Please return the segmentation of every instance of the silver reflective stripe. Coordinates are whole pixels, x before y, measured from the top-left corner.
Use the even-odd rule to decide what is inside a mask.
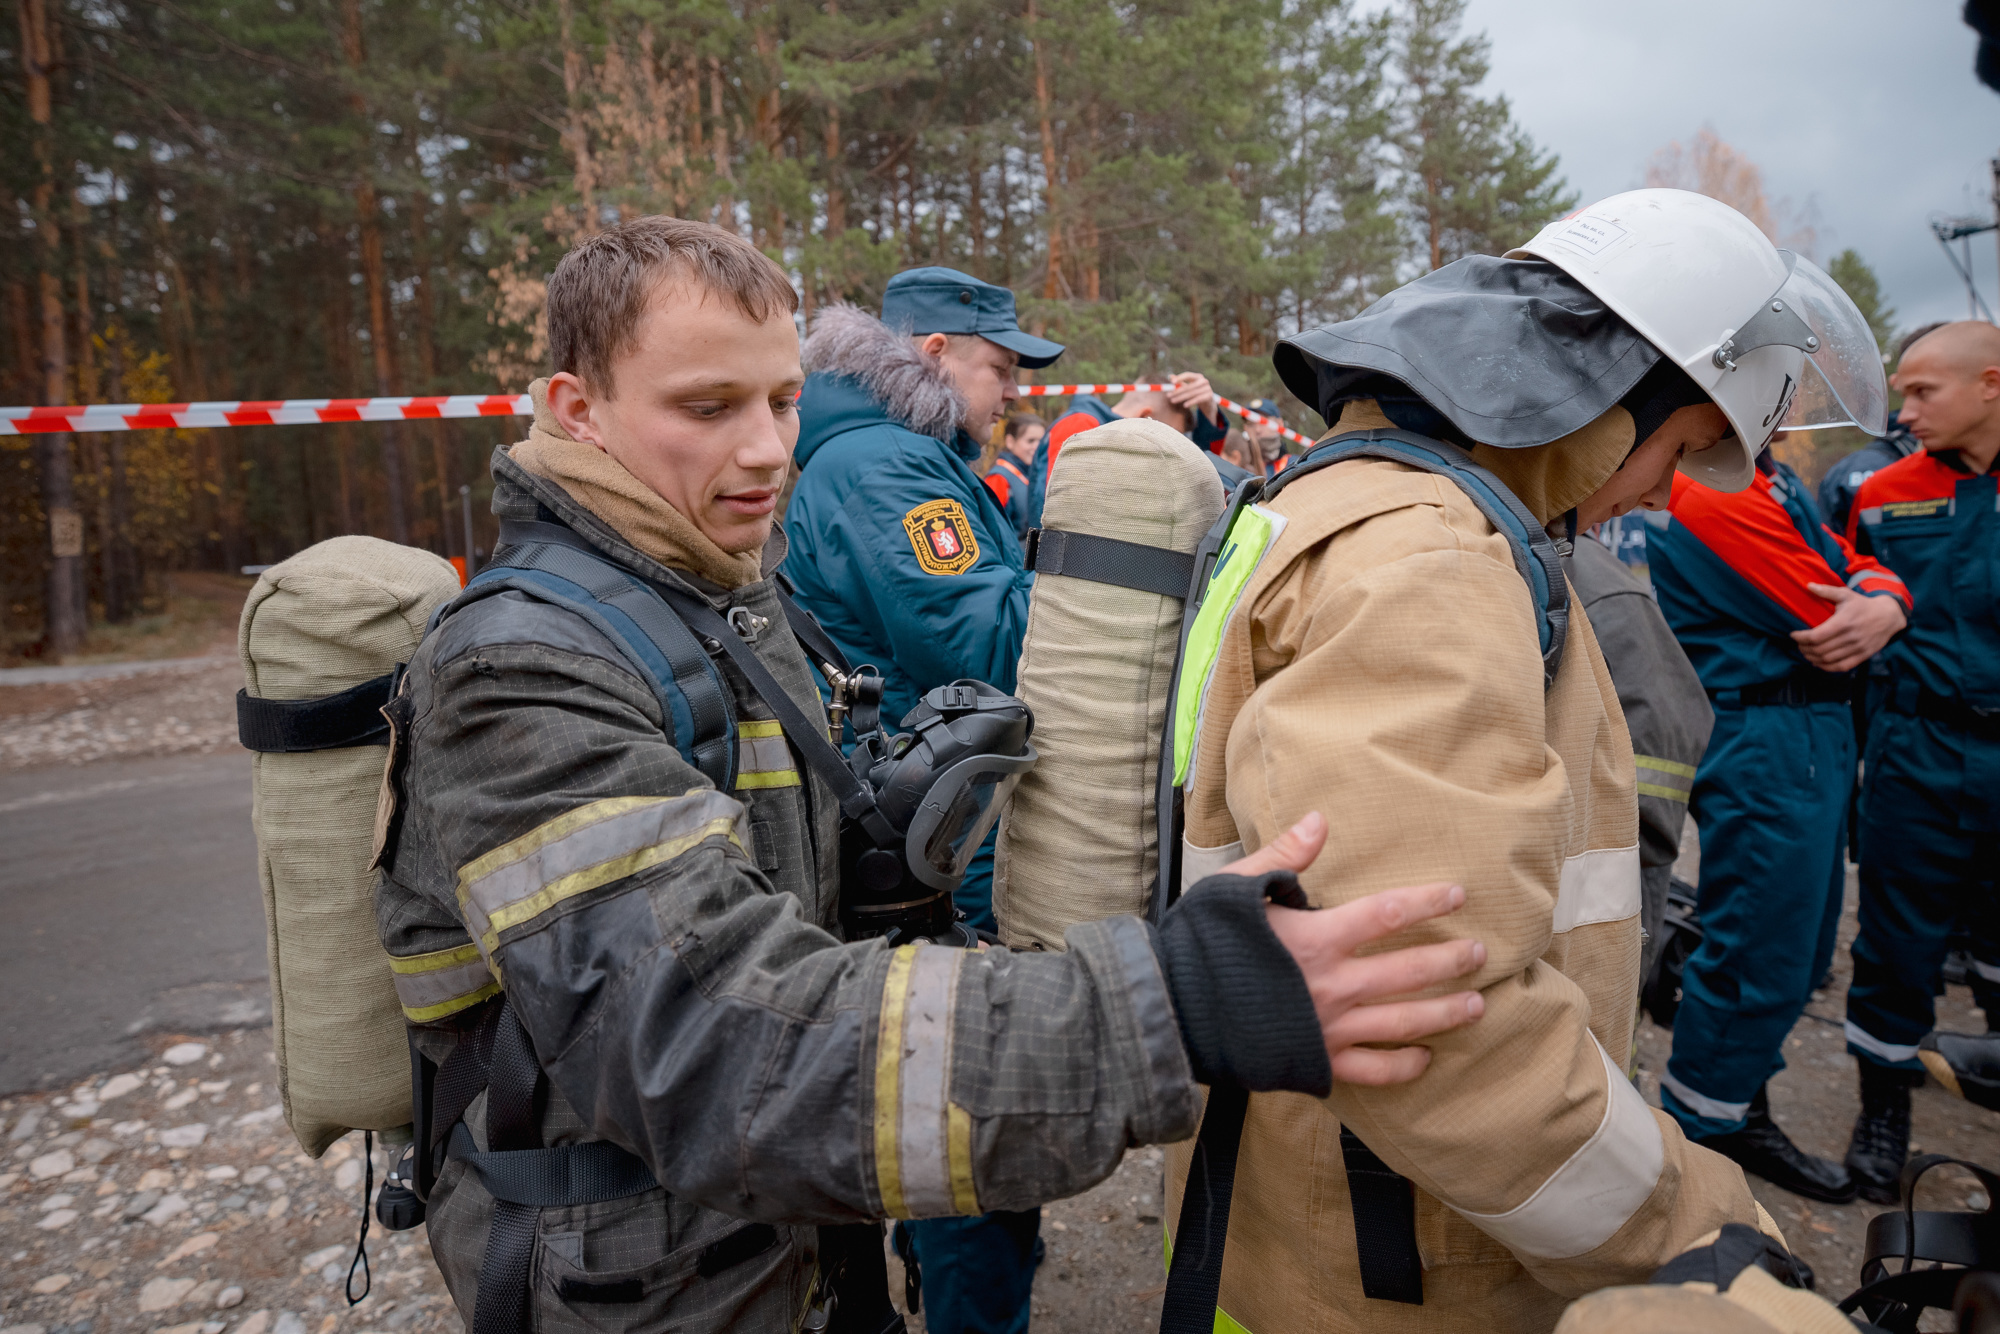
[[[949,1084],[953,1046],[953,1021],[959,971],[967,952],[951,947],[925,946],[915,950],[904,1016],[897,1140],[904,1205],[910,1217],[931,1217],[955,1213],[952,1185]]]
[[[1850,588],[1859,589],[1864,581],[1872,580],[1903,585],[1905,581],[1891,571],[1884,569],[1862,569],[1849,576],[1846,582]]]
[[[1906,1062],[1917,1058],[1919,1049],[1917,1045],[1906,1045],[1891,1043],[1875,1037],[1859,1027],[1852,1019],[1847,1019],[1844,1027],[1845,1037],[1849,1043],[1886,1062]]]
[[[1503,1214],[1480,1214],[1458,1209],[1459,1214],[1518,1254],[1552,1260],[1583,1255],[1608,1241],[1651,1197],[1664,1166],[1664,1146],[1658,1124],[1643,1098],[1598,1045],[1607,1083],[1606,1108],[1597,1131],[1522,1204]]]
[[[735,787],[740,790],[801,786],[801,778],[782,730],[782,725],[775,720],[752,720],[738,724],[737,777]]]
[[[458,899],[469,930],[490,960],[500,932],[533,918],[567,898],[674,859],[711,837],[722,836],[742,849],[745,808],[733,798],[712,789],[701,789],[676,797],[626,797],[606,799],[575,808],[464,866],[458,877]]]
[[[1567,859],[1562,867],[1552,929],[1557,935],[1592,923],[1620,921],[1640,913],[1640,854],[1636,843],[1628,848],[1590,850]]]
[[[1990,964],[1973,958],[1970,962],[1974,971],[1984,980],[1992,982],[2000,982],[2000,965]]]
[[[390,956],[393,985],[406,1018],[413,1023],[430,1023],[478,1003],[499,992],[499,984],[475,945],[469,943],[455,948],[411,956]]]
[[[1860,521],[1863,525],[1876,526],[1882,522],[1883,511],[1880,506],[1866,507],[1860,511]]]
[[[1719,1120],[1742,1121],[1747,1115],[1749,1102],[1729,1103],[1711,1098],[1692,1089],[1673,1076],[1669,1070],[1661,1073],[1661,1086],[1672,1092],[1678,1101],[1690,1110],[1701,1116]]]

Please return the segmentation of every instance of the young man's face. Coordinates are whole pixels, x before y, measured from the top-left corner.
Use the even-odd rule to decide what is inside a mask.
[[[725,553],[759,550],[770,536],[777,501],[799,432],[796,399],[804,381],[796,329],[782,311],[761,322],[751,319],[726,295],[713,295],[671,279],[655,288],[633,343],[614,363],[610,397],[567,371],[552,376],[548,393],[550,408],[572,438],[598,446],[692,522]]]
[[[1910,347],[1891,383],[1906,397],[1897,417],[1930,450],[1962,448],[1991,435],[1996,417],[2000,417],[2000,367],[1979,364],[1979,359],[1966,356],[1953,340],[1932,335]]]

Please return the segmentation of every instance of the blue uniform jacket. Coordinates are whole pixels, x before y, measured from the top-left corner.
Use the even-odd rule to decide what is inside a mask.
[[[1835,606],[1808,591],[1807,584],[1846,585],[1868,595],[1897,596],[1908,607],[1911,597],[1902,580],[1875,560],[1860,555],[1822,523],[1801,482],[1788,467],[1777,463],[1769,474],[1760,471],[1747,490],[1737,493],[1718,492],[1676,473],[1669,511],[1647,514],[1649,571],[1661,609],[1708,691],[1735,689],[1813,672],[1789,635],[1825,621]]]
[[[1007,516],[968,462],[979,458],[979,444],[961,431],[953,443],[917,433],[891,419],[883,405],[849,377],[814,373],[807,381],[799,403],[801,432],[794,458],[801,472],[784,520],[789,549],[783,568],[799,599],[854,664],[874,663],[885,678],[883,718],[897,721],[931,688],[967,676],[1013,692],[1033,582]]]
[[[1034,487],[1030,472],[1032,464],[1022,462],[1003,450],[995,458],[991,467],[982,480],[998,501],[1006,518],[1020,540],[1024,542],[1030,526],[1030,502]]]
[[[1856,548],[1880,558],[1908,579],[1917,603],[1908,628],[1884,652],[1891,672],[1945,698],[1958,698],[1979,709],[2000,709],[2000,493],[2000,471],[1977,476],[1967,471],[1956,450],[1914,454],[1875,473],[1859,487],[1847,531]]]

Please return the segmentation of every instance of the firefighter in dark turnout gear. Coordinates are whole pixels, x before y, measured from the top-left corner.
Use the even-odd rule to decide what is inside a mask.
[[[826,724],[804,644],[817,632],[792,619],[774,570],[785,548],[770,530],[800,377],[785,276],[740,238],[702,224],[646,217],[597,234],[565,259],[549,286],[554,388],[538,382],[532,434],[492,460],[504,545],[483,577],[439,615],[394,695],[377,914],[420,1061],[419,1152],[432,1250],[473,1334],[654,1328],[792,1330],[874,1312],[876,1330],[896,1327],[882,1293],[879,1229],[855,1246],[838,1224],[1027,1208],[1100,1180],[1130,1145],[1187,1136],[1197,1122],[1197,1080],[1324,1092],[1342,1077],[1409,1078],[1423,1054],[1352,1049],[1385,1038],[1374,1012],[1416,1034],[1464,1022],[1478,1007],[1464,996],[1353,1011],[1313,998],[1355,942],[1380,935],[1351,918],[1261,908],[1269,876],[1310,861],[1325,827],[1306,825],[1290,850],[1237,864],[1244,876],[1197,884],[1156,930],[1131,918],[1078,926],[1059,956],[839,938],[839,806],[807,739]],[[1476,965],[1472,951],[1404,955],[1411,967],[1360,999],[1418,989]],[[732,726],[718,762],[693,683],[711,670]],[[1464,897],[1443,887],[1399,893],[1405,918],[1435,915]],[[661,614],[678,616],[694,660],[664,659]]]

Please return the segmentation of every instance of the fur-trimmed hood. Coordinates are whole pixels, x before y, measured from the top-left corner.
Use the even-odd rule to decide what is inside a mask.
[[[965,401],[936,359],[923,356],[912,345],[909,338],[852,304],[836,303],[821,311],[802,347],[803,366],[809,375],[847,377],[874,400],[888,419],[914,432],[948,442],[953,441],[965,411]]]

